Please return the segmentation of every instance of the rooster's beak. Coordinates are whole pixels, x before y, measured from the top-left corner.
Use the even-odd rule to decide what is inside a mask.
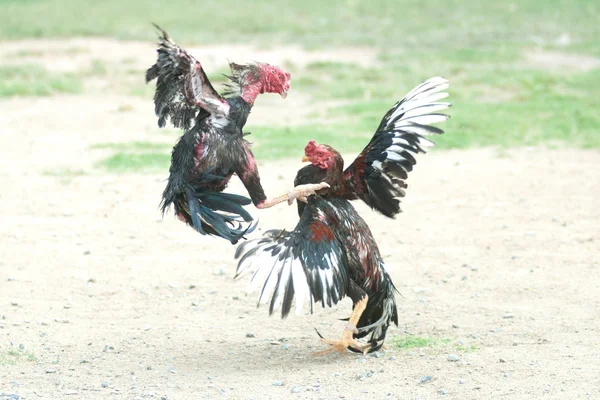
[[[311,160],[306,156],[305,155],[302,159],[302,162],[308,162]]]
[[[280,94],[283,99],[285,99],[287,96],[287,90],[285,90],[280,93]]]

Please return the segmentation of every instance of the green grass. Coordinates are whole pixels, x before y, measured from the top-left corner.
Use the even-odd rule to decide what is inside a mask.
[[[434,49],[479,47],[496,43],[537,43],[541,41],[552,42],[565,31],[574,37],[578,48],[596,47],[597,39],[600,35],[600,6],[596,0],[526,0],[519,2],[482,2],[475,0],[451,0],[444,2],[426,2],[419,0],[377,0],[371,3],[356,0],[323,2],[319,0],[307,0],[300,2],[277,0],[241,3],[234,0],[207,0],[200,3],[188,0],[172,0],[168,4],[161,0],[134,0],[124,3],[119,0],[109,0],[91,3],[78,0],[1,0],[0,5],[0,38],[13,39],[26,37],[111,36],[121,39],[151,40],[154,36],[149,22],[157,22],[181,40],[202,43],[251,41],[264,44],[294,42],[317,47],[366,45],[387,48],[393,47],[411,49],[427,46]]]
[[[167,153],[171,153],[172,145],[162,143],[150,142],[143,142],[138,141],[134,142],[108,143],[100,143],[90,146],[91,149],[105,149],[118,151],[125,152],[146,152],[161,151]]]
[[[249,44],[263,47],[296,44],[309,48],[328,48],[338,51],[342,47],[362,46],[375,53],[374,60],[337,60],[313,62],[306,65],[291,61],[283,64],[293,73],[292,90],[307,98],[310,117],[303,126],[254,126],[252,115],[245,130],[253,132],[254,150],[259,160],[299,156],[308,139],[330,144],[342,152],[358,153],[368,141],[384,113],[413,87],[428,77],[442,75],[450,80],[451,120],[439,125],[447,134],[434,139],[440,148],[539,146],[572,146],[584,148],[600,148],[600,115],[597,111],[597,100],[600,96],[600,69],[585,71],[580,69],[576,59],[571,67],[548,68],[528,62],[525,54],[535,49],[558,52],[563,55],[600,57],[600,2],[593,0],[525,0],[520,2],[457,0],[442,2],[379,0],[364,3],[358,0],[285,2],[279,0],[245,3],[229,0],[206,0],[201,4],[188,0],[173,0],[167,5],[161,0],[135,0],[125,3],[115,0],[91,3],[78,0],[0,0],[0,39],[83,36],[104,36],[155,42],[155,32],[149,22],[161,24],[181,45],[222,43]],[[76,76],[51,73],[38,66],[1,67],[0,97],[82,92],[83,80],[91,75],[109,80],[108,92],[146,98],[150,108],[155,85],[143,85],[143,71],[132,66],[133,58],[117,65],[94,59],[90,68]],[[113,161],[106,160],[106,168],[117,171],[152,170],[162,163],[168,166],[168,149],[113,148],[116,153]],[[226,69],[207,71],[216,87],[220,87]],[[37,56],[35,52],[23,48],[16,56]],[[125,112],[130,109],[125,105],[119,110]],[[558,40],[566,35],[569,41]]]
[[[172,145],[168,144],[152,142],[136,142],[110,143],[101,143],[92,145],[89,149],[96,150],[111,150],[116,153],[98,162],[96,166],[109,172],[114,173],[126,173],[141,172],[148,173],[168,171],[170,163]]]
[[[455,351],[461,353],[466,353],[478,350],[478,347],[474,345],[469,345],[457,344],[452,340],[454,339],[446,338],[424,337],[411,335],[407,335],[401,336],[394,337],[391,341],[391,346],[399,350],[418,349],[424,348],[432,350],[445,351]]]
[[[464,148],[480,146],[499,146],[503,147],[541,145],[557,142],[567,142],[571,147],[600,148],[599,130],[600,116],[597,112],[597,99],[600,95],[600,69],[584,72],[567,73],[537,69],[530,66],[515,68],[514,63],[505,58],[503,52],[496,60],[473,64],[438,64],[440,74],[451,80],[449,101],[454,105],[448,112],[452,118],[439,126],[448,133],[434,139],[440,148]],[[313,138],[338,148],[337,143],[341,143],[339,150],[361,150],[377,127],[382,117],[393,104],[417,84],[427,77],[436,75],[435,67],[423,66],[419,63],[391,65],[378,69],[340,63],[317,63],[306,65],[306,76],[294,81],[294,89],[323,102],[329,99],[346,101],[343,105],[329,107],[324,112],[325,119],[337,122],[320,126],[316,129],[310,126],[261,128],[249,126],[249,130],[257,133],[257,142],[278,152],[287,151],[291,143],[295,145]],[[460,59],[459,55],[446,52],[448,59]],[[262,142],[264,135],[270,142]],[[455,53],[465,53],[460,49]]]
[[[30,352],[30,351],[12,348],[5,348],[0,350],[0,366],[5,365],[15,365],[23,361],[36,362],[37,358],[34,353]]]
[[[46,96],[59,93],[80,93],[84,90],[81,80],[76,76],[72,74],[64,74],[49,72],[44,67],[37,65],[18,65],[12,66],[0,65],[0,97],[25,96]]]
[[[407,349],[433,347],[437,347],[446,345],[450,343],[452,339],[444,338],[423,337],[408,335],[402,336],[395,337],[391,344],[398,349]]]
[[[60,167],[56,168],[48,169],[43,172],[43,175],[47,176],[51,176],[67,178],[75,177],[79,176],[83,176],[87,174],[85,171],[79,169],[63,168]]]
[[[138,172],[149,173],[164,172],[168,171],[170,163],[170,152],[150,152],[144,153],[122,152],[117,152],[117,153],[97,163],[97,167],[102,168],[111,173],[131,173]]]

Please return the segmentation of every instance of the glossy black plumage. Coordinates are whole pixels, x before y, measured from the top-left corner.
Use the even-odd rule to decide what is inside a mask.
[[[231,82],[227,88],[228,97],[223,97],[216,92],[199,62],[186,51],[175,44],[164,31],[157,27],[160,32],[156,63],[147,70],[146,81],[156,80],[155,107],[159,127],[164,127],[169,120],[174,127],[183,129],[184,133],[173,149],[168,183],[164,191],[161,206],[163,213],[173,204],[176,215],[200,233],[222,237],[234,243],[253,230],[252,217],[243,207],[251,202],[257,205],[266,200],[249,142],[245,141],[243,130],[256,96],[268,90],[275,92],[289,88],[289,77],[275,67],[264,64],[239,65],[231,63]],[[239,175],[251,199],[241,196],[233,196],[222,193],[233,174]],[[275,83],[262,78],[261,68],[267,68]]]
[[[345,171],[342,156],[332,147],[309,142],[305,150],[305,158],[312,163],[298,170],[294,185],[326,182],[331,186],[310,197],[306,204],[298,203],[299,221],[292,232],[272,230],[266,233],[263,238],[245,243],[237,248],[236,257],[240,258],[238,265],[238,276],[248,270],[256,269],[249,286],[249,292],[261,287],[259,302],[270,302],[270,314],[280,304],[283,318],[288,314],[295,296],[298,310],[307,299],[312,308],[312,302],[320,302],[324,307],[335,304],[346,295],[352,299],[354,308],[368,295],[367,304],[356,325],[357,331],[353,335],[353,339],[366,338],[369,346],[360,348],[348,347],[352,352],[375,351],[382,347],[390,323],[398,324],[394,287],[370,229],[348,200],[360,199],[384,215],[391,217],[400,211],[398,197],[404,196],[405,181],[416,162],[414,155],[424,151],[424,147],[434,145],[422,135],[443,133],[427,124],[445,120],[448,116],[431,112],[446,108],[449,104],[435,102],[448,94],[439,92],[447,87],[447,81],[442,78],[432,78],[413,90],[384,116],[375,134],[363,151]]]

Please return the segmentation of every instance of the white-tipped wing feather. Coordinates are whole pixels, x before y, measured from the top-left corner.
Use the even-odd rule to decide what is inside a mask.
[[[320,302],[324,307],[334,305],[346,295],[347,283],[347,260],[335,232],[335,222],[329,220],[327,215],[315,206],[315,200],[311,198],[296,228],[291,232],[274,230],[266,232],[262,238],[249,241],[242,244],[236,249],[236,258],[240,258],[236,274],[236,278],[250,271],[255,271],[248,286],[248,293],[259,291],[258,304],[270,303],[269,310],[270,314],[280,307],[283,318],[290,312],[294,298],[298,314],[307,301],[312,312],[312,302]]]

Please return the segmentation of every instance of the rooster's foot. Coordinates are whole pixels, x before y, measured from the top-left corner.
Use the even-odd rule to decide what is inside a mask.
[[[356,330],[356,326],[348,326],[344,331],[340,339],[336,340],[326,339],[321,336],[321,341],[326,344],[330,346],[329,348],[313,353],[314,356],[319,356],[327,354],[336,351],[342,354],[350,347],[365,354],[367,353],[371,346],[362,344],[353,338],[353,334]]]

